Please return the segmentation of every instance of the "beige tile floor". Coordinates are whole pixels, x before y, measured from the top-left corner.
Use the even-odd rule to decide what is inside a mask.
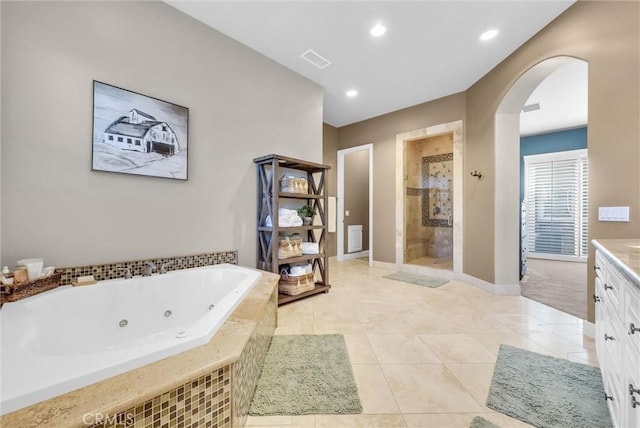
[[[353,427],[468,427],[474,416],[482,416],[503,427],[525,427],[529,425],[493,411],[485,405],[499,345],[503,343],[541,353],[597,366],[594,340],[582,335],[582,320],[521,296],[494,296],[465,283],[454,281],[434,289],[382,278],[388,270],[367,267],[367,262],[353,260],[340,263],[331,261],[330,268],[332,288],[330,292],[294,302],[279,308],[277,334],[318,334],[341,333],[345,337],[364,413],[357,415],[322,415],[249,417],[246,427],[325,427],[330,428]]]

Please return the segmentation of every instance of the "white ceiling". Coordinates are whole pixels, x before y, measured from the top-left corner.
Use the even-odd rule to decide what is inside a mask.
[[[571,5],[575,0],[449,1],[268,1],[218,1],[166,0],[169,4],[317,83],[324,88],[324,122],[338,127],[466,90],[511,53]],[[320,70],[299,57],[307,49],[312,49],[333,63]],[[368,30],[378,22],[387,27],[387,33],[379,38],[372,37]],[[500,31],[495,39],[484,43],[479,40],[480,33],[494,28]],[[359,95],[350,99],[345,94],[348,89],[356,89]]]
[[[586,62],[576,60],[552,73],[549,77],[542,81],[529,97],[525,105],[539,103],[541,109],[534,111],[522,112],[520,116],[520,133],[524,136],[538,134],[550,131],[580,127],[587,124],[588,104],[588,66]]]

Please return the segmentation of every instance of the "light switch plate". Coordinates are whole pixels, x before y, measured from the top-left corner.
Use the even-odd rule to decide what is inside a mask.
[[[630,209],[627,205],[626,207],[599,207],[598,216],[598,221],[619,222],[629,222]]]

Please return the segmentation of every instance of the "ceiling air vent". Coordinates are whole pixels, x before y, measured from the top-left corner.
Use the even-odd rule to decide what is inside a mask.
[[[522,112],[529,112],[539,110],[541,108],[539,103],[536,103],[532,104],[526,105],[522,108]]]
[[[309,49],[303,53],[300,57],[309,62],[320,69],[322,69],[330,65],[331,62],[317,53],[311,49]]]

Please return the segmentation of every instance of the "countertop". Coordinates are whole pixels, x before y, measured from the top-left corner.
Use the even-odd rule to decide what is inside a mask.
[[[592,241],[593,246],[602,251],[623,274],[638,287],[640,287],[640,239],[598,239]]]

